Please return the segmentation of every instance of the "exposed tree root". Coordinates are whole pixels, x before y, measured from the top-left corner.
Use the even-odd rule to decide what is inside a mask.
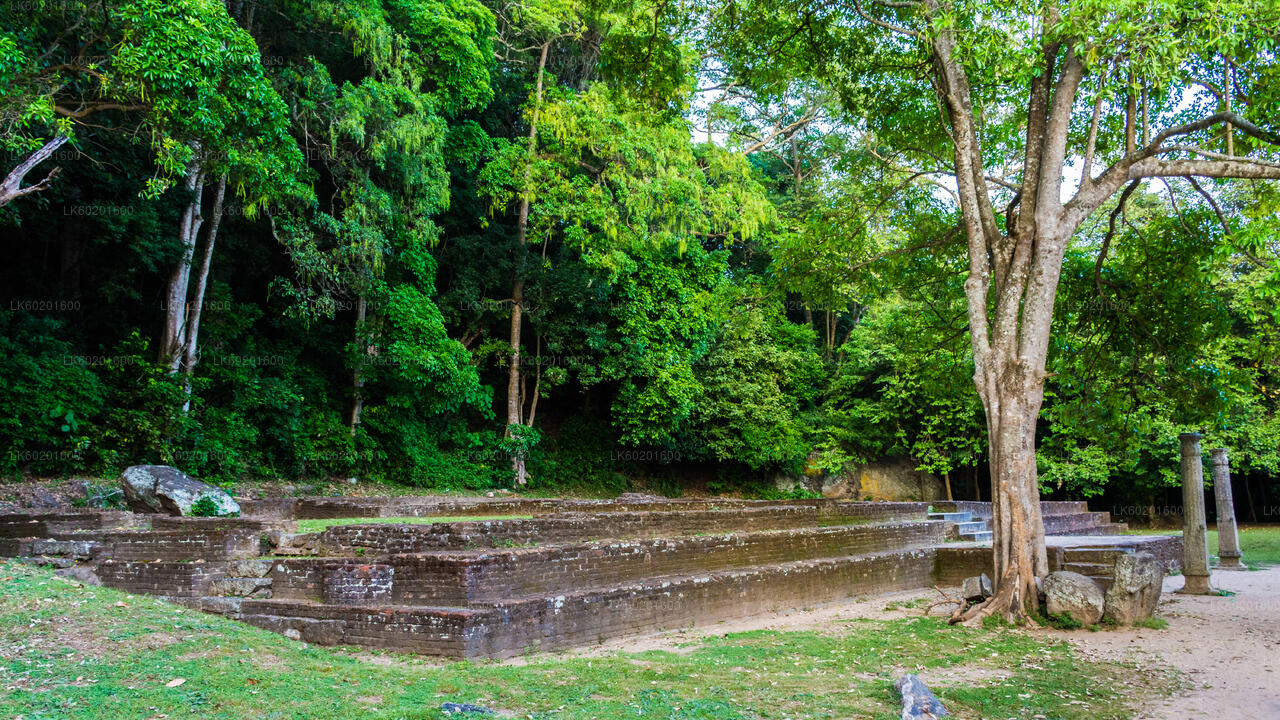
[[[1033,578],[1029,584],[1022,582],[1009,571],[999,581],[993,595],[989,598],[966,609],[961,605],[948,620],[949,624],[962,624],[968,627],[977,626],[987,616],[999,616],[1011,623],[1022,624],[1038,606],[1038,599]]]
[[[961,611],[965,608],[966,602],[963,598],[955,598],[948,595],[935,584],[932,588],[939,593],[942,599],[932,603],[924,609],[923,616],[928,616],[935,607],[955,604],[957,607],[957,612]]]

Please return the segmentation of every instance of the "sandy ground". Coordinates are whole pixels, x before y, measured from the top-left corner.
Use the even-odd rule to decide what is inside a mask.
[[[1149,707],[1138,717],[1149,720],[1280,718],[1280,567],[1259,571],[1214,571],[1211,581],[1213,588],[1235,592],[1232,597],[1179,595],[1174,592],[1182,587],[1183,577],[1166,578],[1159,614],[1170,622],[1167,630],[1126,630],[1063,634],[1087,656],[1129,662],[1166,664],[1184,672],[1189,684],[1183,692]]]
[[[1170,625],[1164,630],[1132,629],[1063,632],[1040,630],[1035,632],[1057,635],[1073,643],[1086,658],[1121,662],[1142,669],[1175,668],[1188,680],[1183,691],[1139,711],[1141,720],[1242,719],[1280,719],[1280,567],[1261,571],[1217,571],[1212,576],[1213,587],[1234,592],[1234,596],[1186,596],[1175,593],[1183,584],[1182,576],[1167,577],[1159,613]],[[935,591],[911,591],[722,623],[638,638],[619,639],[574,654],[596,655],[621,651],[668,650],[676,653],[690,648],[702,637],[757,629],[804,630],[831,628],[842,620],[856,618],[886,619],[919,616],[919,607],[900,608],[901,604],[925,598],[938,599]]]

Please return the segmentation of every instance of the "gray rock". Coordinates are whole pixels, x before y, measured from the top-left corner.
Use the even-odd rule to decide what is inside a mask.
[[[961,591],[961,595],[965,600],[974,601],[980,601],[992,596],[993,592],[992,583],[991,579],[985,573],[981,575],[967,578],[962,582]]]
[[[211,592],[215,595],[238,597],[270,597],[273,582],[270,578],[252,577],[229,577],[215,581],[211,586]]]
[[[473,704],[446,702],[440,706],[441,712],[446,715],[458,714],[467,715],[476,714],[485,715],[494,714],[493,710],[483,706]]]
[[[61,577],[77,581],[88,586],[101,586],[102,583],[92,567],[85,565],[79,565],[55,571],[55,574]]]
[[[900,695],[903,708],[901,715],[902,720],[914,720],[947,716],[947,711],[938,699],[927,687],[919,677],[913,674],[906,674],[895,681],[894,686]]]
[[[1105,605],[1104,591],[1093,579],[1075,572],[1059,571],[1048,574],[1042,585],[1046,596],[1046,610],[1051,615],[1065,614],[1086,625],[1096,624],[1102,619]]]
[[[254,558],[248,559],[229,561],[226,574],[230,577],[253,578],[262,578],[268,575],[274,562],[268,558]]]
[[[120,482],[130,509],[140,512],[163,513],[178,516],[190,515],[192,507],[200,500],[207,497],[213,501],[219,516],[237,515],[240,511],[239,505],[225,492],[218,488],[193,479],[173,467],[156,465],[131,466],[122,473]]]
[[[1159,603],[1165,572],[1163,565],[1151,553],[1137,552],[1117,555],[1113,572],[1113,581],[1105,596],[1105,617],[1121,625],[1129,625],[1152,618]]]
[[[32,554],[47,556],[60,556],[78,559],[88,559],[101,544],[95,541],[61,540],[50,539],[36,539],[32,546]]]

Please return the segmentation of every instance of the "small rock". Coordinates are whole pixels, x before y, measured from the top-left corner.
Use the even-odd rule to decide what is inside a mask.
[[[297,641],[301,640],[301,634],[298,630],[293,628],[290,628],[283,631],[283,636],[289,639]]]
[[[1084,625],[1092,625],[1098,623],[1103,617],[1105,602],[1103,590],[1093,579],[1075,572],[1058,571],[1049,574],[1044,581],[1043,585],[1046,597],[1046,610],[1051,615],[1068,615]]]
[[[446,702],[441,705],[440,709],[445,715],[458,714],[494,714],[493,710],[483,706],[472,704]]]
[[[1105,617],[1121,625],[1129,625],[1152,618],[1159,603],[1165,572],[1164,567],[1151,553],[1137,552],[1117,555],[1113,572],[1113,582],[1105,594]]]
[[[900,695],[903,708],[901,715],[902,720],[912,720],[943,717],[947,715],[946,709],[919,677],[913,674],[906,674],[896,680],[893,685]]]
[[[191,515],[192,507],[200,500],[206,498],[212,501],[218,516],[239,515],[240,506],[223,490],[191,478],[174,467],[159,465],[139,465],[127,468],[121,475],[120,483],[129,507],[137,512],[165,513],[177,516]]]
[[[984,573],[979,576],[969,577],[964,580],[961,587],[961,594],[964,599],[970,601],[981,601],[992,596],[993,592],[991,579]]]

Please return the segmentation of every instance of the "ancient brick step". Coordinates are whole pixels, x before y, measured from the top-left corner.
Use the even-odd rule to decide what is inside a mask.
[[[991,519],[992,515],[991,502],[967,501],[932,501],[931,506],[935,511],[944,512],[971,512],[975,518]],[[1089,512],[1086,501],[1041,501],[1041,512],[1044,517],[1063,515],[1074,515]]]
[[[213,588],[214,584],[226,578],[226,563],[184,562],[146,562],[107,560],[98,565],[95,572],[105,586],[140,594],[147,594],[174,597],[195,597],[215,594]]]
[[[868,520],[904,520],[923,519],[928,504],[909,502],[866,502],[819,499],[780,501],[759,501],[714,498],[692,499],[637,499],[591,500],[523,498],[478,498],[402,497],[356,498],[313,497],[309,498],[279,498],[267,500],[245,500],[240,503],[245,517],[263,520],[374,517],[435,517],[525,515],[537,517],[568,513],[623,513],[742,509],[766,507],[813,507],[822,515],[864,518]]]
[[[974,515],[970,512],[932,512],[927,515],[930,520],[941,520],[958,524],[971,522]]]
[[[94,538],[109,549],[110,558],[121,561],[183,561],[200,560],[213,562],[254,558],[262,553],[262,532],[251,529],[210,530],[123,531],[102,533]]]
[[[236,618],[279,632],[291,631],[304,640],[321,644],[347,644],[459,657],[509,657],[530,650],[552,650],[600,642],[606,639],[660,631],[866,595],[927,586],[933,573],[934,549],[929,548],[852,557],[809,560],[672,578],[607,588],[501,602],[487,607],[459,608],[393,605],[381,606],[349,606],[297,600],[243,600]]]
[[[541,546],[535,548],[436,552],[381,555],[376,558],[336,560],[331,558],[277,559],[272,571],[274,598],[330,599],[330,586],[340,573],[360,572],[377,574],[370,566],[385,567],[390,604],[462,606],[520,596],[599,588],[663,576],[674,576],[827,557],[839,557],[936,545],[943,541],[943,522],[920,522],[800,528],[788,530]]]
[[[604,540],[667,537],[698,534],[787,529],[866,522],[868,518],[860,507],[802,505],[801,504],[756,506],[731,509],[556,515],[528,519],[418,524],[359,524],[332,526],[319,535],[317,555],[354,555],[362,549],[370,554],[398,554],[450,549],[499,548]]]
[[[126,511],[93,509],[78,510],[0,514],[0,538],[47,538],[58,534],[131,527],[136,527],[143,521],[140,517]]]

